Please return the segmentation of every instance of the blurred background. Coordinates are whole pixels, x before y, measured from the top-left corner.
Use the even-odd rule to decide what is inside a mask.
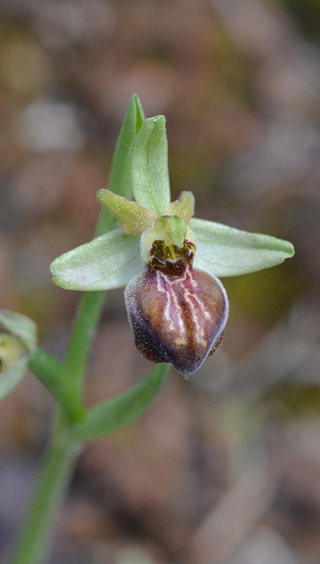
[[[230,317],[222,350],[186,382],[173,369],[162,392],[139,422],[113,436],[88,446],[79,462],[58,527],[51,564],[313,564],[320,561],[320,309],[319,298],[320,274],[320,3],[313,0],[0,0],[0,307],[27,314],[38,323],[41,345],[63,359],[79,293],[60,290],[50,282],[49,264],[56,256],[92,238],[99,209],[94,193],[107,185],[112,153],[129,98],[136,91],[147,115],[166,114],[171,182],[174,199],[183,190],[192,190],[196,197],[196,215],[247,230],[263,232],[293,241],[297,257],[276,268],[224,281],[230,300]],[[0,406],[0,561],[4,561],[30,497],[52,421],[54,402],[31,374]],[[146,375],[153,366],[136,352],[124,308],[123,291],[108,293],[103,316],[91,358],[86,394],[88,405],[120,392]]]

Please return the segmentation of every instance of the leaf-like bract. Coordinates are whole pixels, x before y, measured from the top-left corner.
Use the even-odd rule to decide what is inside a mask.
[[[96,405],[91,408],[88,413],[86,419],[78,423],[71,431],[71,439],[75,441],[86,441],[93,440],[121,429],[136,420],[145,410],[163,385],[169,372],[171,365],[166,363],[159,363],[146,378],[122,394],[116,397]]]

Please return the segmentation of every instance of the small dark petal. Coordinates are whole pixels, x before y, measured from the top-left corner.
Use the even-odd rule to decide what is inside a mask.
[[[188,375],[196,371],[202,364],[208,355],[212,354],[222,343],[224,329],[228,314],[228,302],[226,293],[220,281],[207,273],[198,269],[194,269],[190,263],[180,270],[178,277],[172,269],[152,269],[147,265],[145,272],[132,280],[128,285],[125,291],[126,306],[130,323],[134,333],[135,344],[141,354],[153,362],[170,362],[181,374]]]

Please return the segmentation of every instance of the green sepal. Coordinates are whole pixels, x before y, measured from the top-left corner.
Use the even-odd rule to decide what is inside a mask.
[[[53,261],[50,266],[54,282],[59,286],[66,289],[88,291],[107,290],[124,286],[141,271],[142,265],[140,254],[140,246],[138,237],[124,233],[121,228],[117,228],[91,241],[64,254]]]
[[[132,199],[131,165],[130,164],[132,144],[145,119],[143,109],[140,101],[137,95],[133,94],[129,101],[126,112],[117,141],[112,161],[112,164],[108,184],[112,192],[123,196],[128,199]],[[117,226],[115,218],[107,211],[104,209],[100,216],[98,225],[96,235],[100,235],[109,230]]]
[[[294,255],[294,247],[290,242],[267,235],[243,231],[221,224],[194,218],[188,223],[196,238],[197,250],[194,263],[195,267],[205,270],[210,274],[220,277],[235,276],[257,271],[277,265]]]
[[[135,421],[145,410],[156,395],[163,385],[169,372],[171,365],[166,363],[162,363],[157,365],[147,377],[141,382],[137,384],[127,391],[116,397],[96,405],[89,410],[85,419],[74,426],[70,432],[70,439],[75,442],[80,441],[84,442],[93,440],[119,430]]]
[[[33,320],[24,315],[6,310],[0,310],[0,324],[12,335],[19,338],[28,350],[31,351],[36,347],[37,341],[37,326]]]
[[[189,191],[183,191],[180,195],[178,199],[170,204],[165,211],[165,215],[176,215],[184,219],[186,226],[194,215],[195,205],[195,199],[193,193]]]
[[[139,236],[149,227],[150,227],[154,220],[154,214],[134,201],[129,201],[123,197],[115,194],[108,190],[102,189],[97,192],[97,198],[101,205],[110,211],[117,219],[122,229],[127,233],[134,235]]]
[[[170,191],[168,165],[168,146],[165,125],[165,116],[156,116],[151,118],[146,119],[136,137],[132,147],[131,164],[132,185],[134,197],[137,202],[144,207],[152,211],[156,217],[164,214],[165,210],[170,203]]]

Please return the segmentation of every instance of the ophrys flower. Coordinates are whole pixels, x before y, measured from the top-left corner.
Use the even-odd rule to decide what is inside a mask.
[[[101,204],[116,217],[119,225],[96,239],[63,255],[54,261],[51,266],[54,282],[66,289],[94,291],[126,286],[125,295],[128,315],[138,349],[147,358],[156,362],[170,362],[184,375],[190,374],[199,368],[208,355],[215,351],[221,343],[228,313],[228,300],[222,284],[217,277],[231,276],[252,272],[278,264],[295,253],[291,243],[265,235],[245,232],[221,224],[194,218],[194,198],[192,192],[183,192],[176,202],[170,203],[170,194],[165,126],[165,118],[161,116],[145,119],[135,106],[135,122],[129,120],[132,110],[132,98],[117,147],[116,159],[123,158],[123,177],[117,182],[111,177],[111,190],[99,190],[97,197]],[[118,193],[130,196],[131,191],[136,201],[131,201]]]

